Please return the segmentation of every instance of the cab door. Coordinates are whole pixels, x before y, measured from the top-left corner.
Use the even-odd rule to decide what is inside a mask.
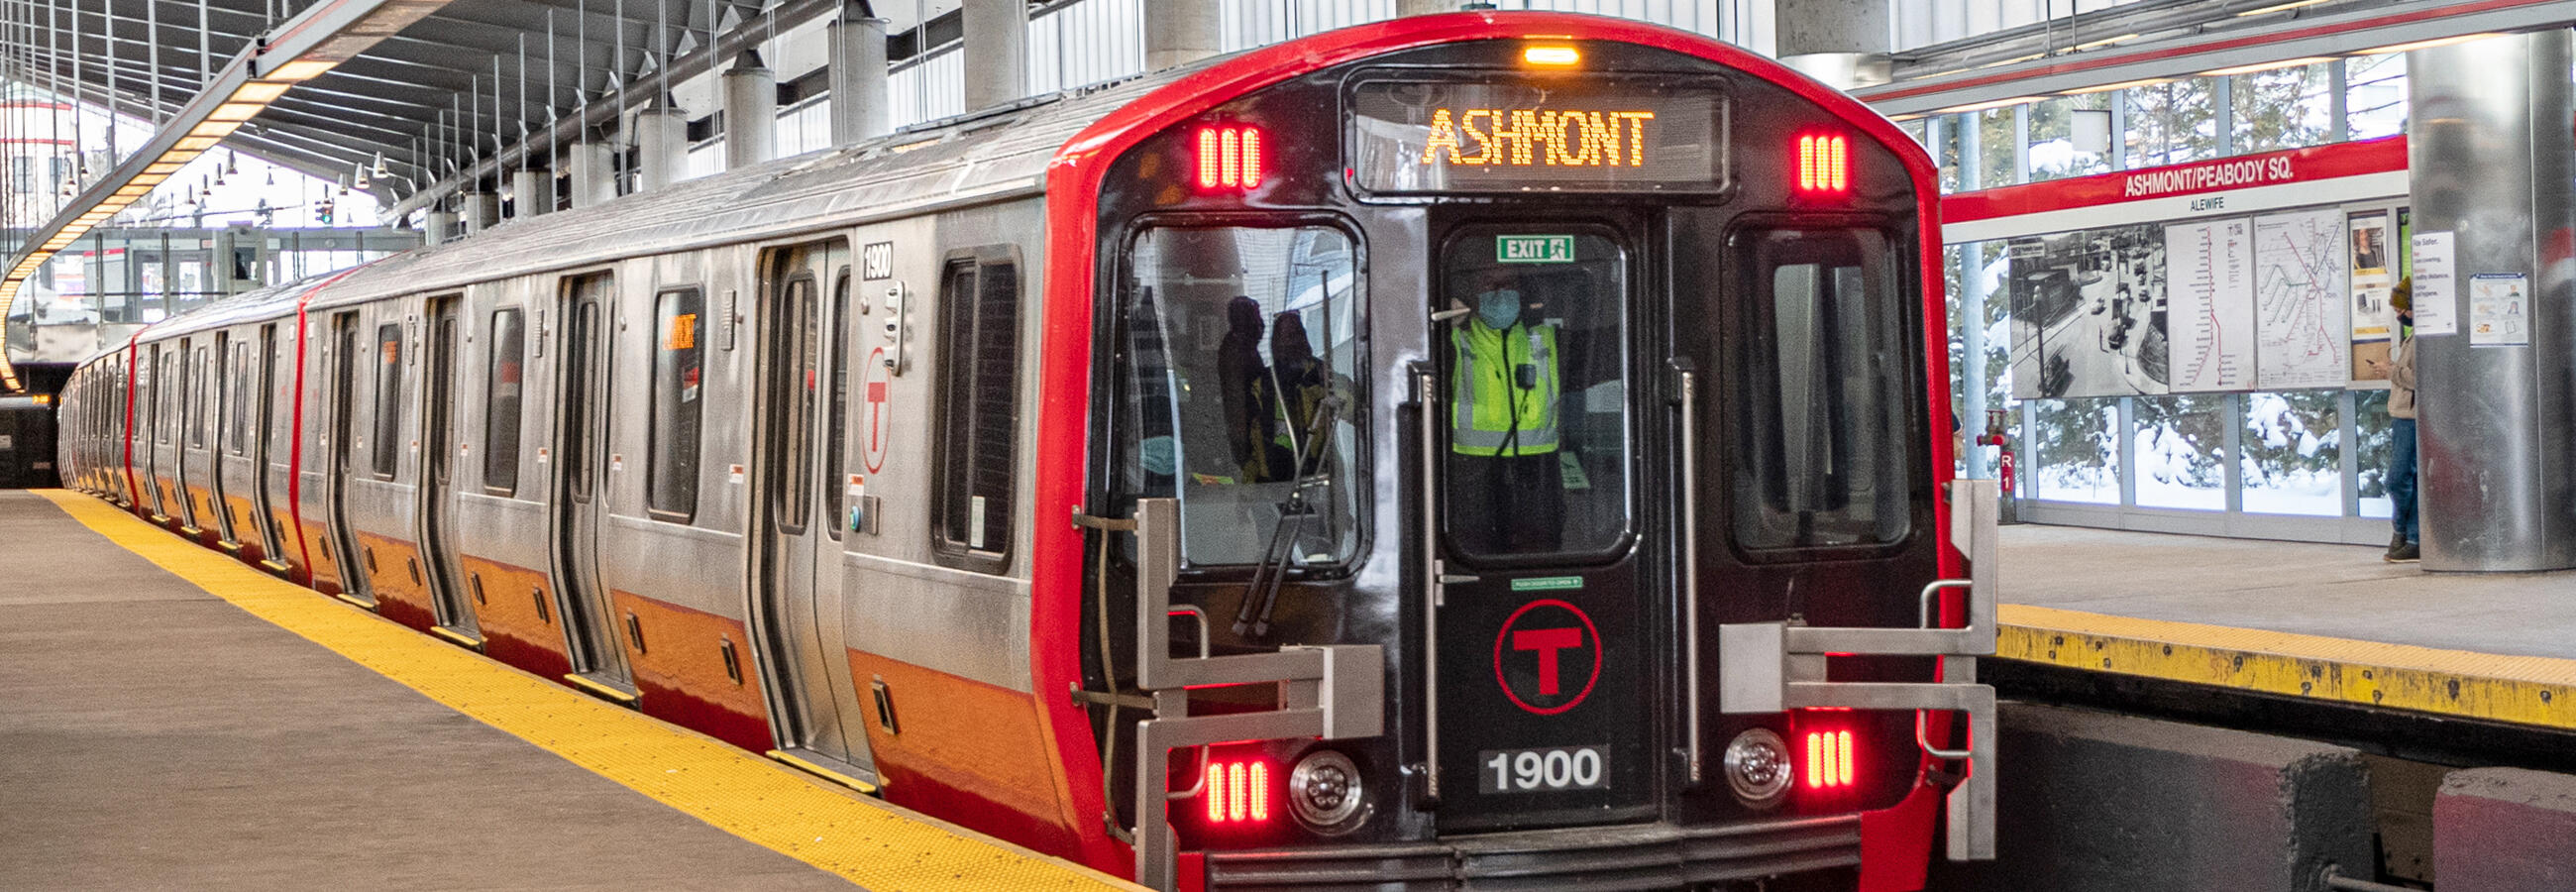
[[[1435,652],[1432,715],[1441,829],[1448,832],[1649,821],[1658,815],[1664,748],[1656,708],[1672,656],[1666,629],[1673,594],[1658,569],[1666,564],[1635,492],[1661,450],[1640,441],[1641,370],[1631,361],[1642,301],[1642,247],[1633,222],[1606,212],[1471,220],[1435,229],[1430,374],[1417,377],[1428,463],[1436,490],[1427,524],[1432,548],[1429,619]]]

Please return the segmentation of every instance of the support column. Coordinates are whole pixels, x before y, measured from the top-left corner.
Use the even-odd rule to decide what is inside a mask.
[[[658,103],[636,113],[634,119],[634,137],[639,175],[638,191],[656,191],[684,178],[686,173],[687,119],[686,112],[668,104]]]
[[[469,235],[488,229],[499,222],[499,197],[496,192],[477,192],[461,193],[459,209],[465,232]]]
[[[423,237],[425,243],[433,245],[443,243],[454,237],[458,221],[457,213],[447,210],[433,209],[426,212],[423,217]]]
[[[590,207],[614,199],[617,194],[613,144],[595,138],[585,140],[570,147],[568,153],[569,188],[572,208]]]
[[[1776,9],[1776,45],[1780,62],[1839,89],[1887,83],[1891,76],[1890,0],[1781,0]]]
[[[777,109],[775,75],[762,62],[757,52],[747,49],[739,54],[731,67],[722,76],[727,170],[742,169],[774,158]]]
[[[512,173],[513,218],[528,218],[551,212],[555,209],[555,177],[550,170],[519,170]]]
[[[2571,130],[2576,128],[2576,97],[2571,97],[2571,32],[2561,29],[2412,51],[2407,60],[2412,128],[2408,147],[2414,234],[2451,233],[2454,268],[2443,282],[2416,257],[2414,299],[2419,308],[2438,307],[2457,323],[2457,334],[2420,334],[2417,340],[2421,536],[2425,570],[2526,571],[2576,567],[2576,383],[2576,281],[2563,252],[2576,224],[2576,195],[2571,195]],[[2480,277],[2497,294],[2518,282],[2523,298],[2518,321],[2494,301],[2495,315],[2473,314],[2470,296]],[[2479,322],[2492,323],[2498,336],[2483,338],[2470,333]]]
[[[964,67],[963,104],[969,112],[1013,102],[1026,96],[1027,6],[1025,0],[965,0],[962,7]]]
[[[1221,39],[1219,5],[1198,0],[1146,0],[1144,6],[1146,71],[1159,71],[1212,56],[1219,52]]]
[[[886,53],[886,19],[866,16],[866,7],[851,2],[827,27],[832,142],[837,146],[885,134],[891,131],[888,91],[889,70]]]
[[[1398,17],[1455,12],[1460,10],[1460,0],[1397,0],[1396,8]]]

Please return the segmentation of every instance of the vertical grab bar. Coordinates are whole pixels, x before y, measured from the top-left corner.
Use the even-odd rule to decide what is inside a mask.
[[[1686,673],[1687,780],[1695,785],[1702,780],[1704,762],[1702,736],[1702,675],[1698,571],[1698,516],[1696,498],[1699,485],[1696,406],[1696,375],[1687,360],[1675,360],[1681,456],[1680,505],[1681,554],[1680,558]]]
[[[1419,409],[1418,438],[1421,558],[1424,581],[1424,696],[1425,798],[1436,801],[1440,797],[1437,615],[1443,596],[1443,568],[1438,557],[1439,512],[1437,501],[1437,468],[1438,400],[1436,376],[1428,363],[1414,363],[1412,369]]]

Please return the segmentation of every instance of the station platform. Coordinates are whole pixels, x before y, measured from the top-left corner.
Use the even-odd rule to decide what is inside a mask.
[[[1137,889],[1133,885],[882,803],[714,740],[512,669],[204,550],[86,496],[60,491],[0,491],[0,536],[14,558],[0,581],[0,846],[0,889],[500,888],[519,889]]]
[[[2418,564],[2383,563],[2376,547],[2276,542],[2024,524],[2002,528],[1999,658],[2092,673],[2193,684],[2271,696],[2388,709],[2542,731],[2576,730],[2576,572],[2472,574],[2423,572]]]

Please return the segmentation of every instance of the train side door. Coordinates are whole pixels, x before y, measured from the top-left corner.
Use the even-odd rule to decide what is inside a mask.
[[[361,368],[362,344],[357,312],[343,312],[332,317],[328,378],[328,472],[326,476],[326,501],[333,563],[344,595],[360,603],[374,603],[349,511],[348,487],[357,471],[353,459],[355,420],[355,378]]]
[[[217,332],[211,354],[203,354],[202,362],[206,376],[204,408],[209,439],[204,445],[209,496],[208,507],[213,517],[212,528],[222,548],[238,552],[240,539],[235,529],[233,508],[228,497],[231,489],[225,482],[229,449],[239,435],[233,406],[238,398],[236,369],[231,370],[238,345],[234,343],[229,332]]]
[[[837,272],[846,262],[846,250],[835,244],[794,248],[776,253],[764,282],[771,293],[761,316],[761,392],[754,441],[764,445],[755,460],[760,488],[753,613],[759,619],[767,676],[779,707],[772,710],[782,748],[838,762],[869,781],[875,779],[844,642],[840,579],[843,519],[824,510],[846,500],[826,497],[826,486],[844,490],[842,448],[822,410],[847,394],[846,335],[849,289]]]
[[[1667,593],[1635,479],[1653,466],[1637,422],[1646,372],[1631,362],[1640,264],[1635,239],[1605,221],[1552,215],[1539,221],[1456,225],[1437,241],[1430,374],[1415,379],[1438,494],[1425,524],[1432,540],[1433,725],[1441,829],[1451,832],[1628,822],[1657,818],[1666,748],[1658,744]]]
[[[571,639],[576,677],[608,688],[615,697],[632,698],[634,689],[625,649],[618,645],[607,593],[600,582],[599,531],[605,515],[602,492],[607,436],[611,352],[606,331],[613,280],[607,273],[570,279],[558,317],[565,322],[560,360],[555,490],[554,580]]]
[[[145,494],[147,511],[153,522],[166,525],[171,519],[163,461],[169,438],[168,415],[168,393],[171,387],[167,348],[152,346],[139,372],[146,372],[136,394],[140,400],[142,473],[147,490]]]
[[[275,506],[284,501],[286,467],[273,461],[273,443],[282,435],[277,426],[278,365],[278,322],[261,326],[260,334],[256,397],[257,403],[256,426],[252,428],[254,499],[263,555],[272,569],[283,571],[288,565],[283,546],[285,535]]]
[[[431,300],[427,371],[423,393],[423,451],[425,466],[419,497],[425,571],[441,625],[479,640],[479,627],[457,560],[453,515],[456,428],[454,411],[457,346],[461,338],[457,295]]]

